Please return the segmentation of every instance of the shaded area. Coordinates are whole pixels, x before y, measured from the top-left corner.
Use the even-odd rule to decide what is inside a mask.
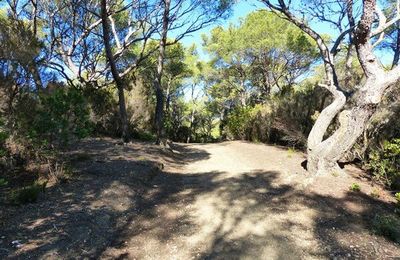
[[[386,205],[364,194],[348,192],[345,198],[339,199],[314,193],[306,194],[289,186],[277,186],[273,184],[279,172],[259,172],[243,173],[240,177],[214,181],[224,174],[216,171],[191,175],[168,174],[155,181],[160,188],[150,198],[141,200],[141,213],[131,219],[127,225],[121,228],[117,236],[101,256],[116,257],[121,252],[126,256],[150,259],[168,255],[168,250],[157,247],[162,244],[179,244],[175,237],[184,236],[183,241],[192,239],[194,234],[204,228],[194,221],[191,212],[184,211],[176,214],[177,209],[196,202],[199,197],[209,194],[213,197],[220,197],[224,201],[224,205],[215,205],[220,216],[215,215],[210,218],[220,218],[221,222],[187,255],[200,259],[264,259],[268,257],[275,259],[284,259],[288,257],[302,258],[317,257],[338,258],[371,257],[378,258],[400,256],[400,248],[383,238],[372,235],[371,222],[376,214],[392,213],[393,205]],[[300,210],[310,210],[315,213],[310,226],[304,225],[294,217]],[[151,236],[160,243],[152,249],[156,250],[149,255],[141,251],[146,242],[141,239]],[[346,207],[346,203],[353,203],[363,208],[358,213]],[[311,246],[297,243],[304,239],[315,239]],[[169,210],[175,213],[173,219],[167,215]],[[244,222],[251,226],[246,232]],[[185,250],[182,246],[177,250]],[[197,252],[196,247],[202,249]],[[305,234],[310,233],[311,237]]]
[[[1,227],[0,257],[37,258],[41,257],[60,258],[128,258],[151,259],[162,258],[231,259],[248,259],[325,258],[352,258],[356,257],[379,258],[400,256],[399,246],[381,237],[372,234],[371,220],[378,214],[390,214],[394,205],[386,204],[362,193],[347,192],[342,198],[318,194],[314,191],[299,190],[292,185],[280,183],[283,173],[276,171],[256,170],[233,175],[218,171],[194,173],[161,171],[156,167],[161,160],[181,160],[173,165],[179,166],[207,159],[211,156],[202,146],[178,145],[173,146],[179,153],[160,158],[167,152],[158,148],[134,147],[111,147],[112,143],[104,146],[95,147],[92,154],[96,157],[82,163],[78,181],[49,189],[40,203],[8,208]],[[9,245],[9,241],[19,239],[25,245],[17,251]],[[115,149],[121,149],[124,153],[118,153]],[[159,156],[160,160],[150,160]],[[83,148],[86,153],[91,149]]]

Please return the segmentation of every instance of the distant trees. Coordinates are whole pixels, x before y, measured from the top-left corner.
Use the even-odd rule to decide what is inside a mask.
[[[208,36],[204,36],[203,50],[210,56],[210,61],[202,61],[194,47],[187,48],[178,42],[194,32],[228,16],[234,1],[166,0],[138,0],[64,1],[15,0],[3,2],[0,17],[0,68],[2,83],[1,122],[13,132],[18,122],[17,115],[22,108],[32,107],[32,114],[50,110],[43,106],[54,106],[53,98],[79,102],[82,111],[88,105],[93,125],[102,129],[98,133],[118,135],[125,141],[145,130],[155,134],[156,143],[164,143],[167,138],[182,141],[210,141],[219,138],[237,138],[269,142],[276,142],[301,147],[307,143],[309,171],[319,173],[338,170],[336,162],[348,153],[365,130],[369,136],[376,135],[374,126],[382,128],[377,111],[394,111],[392,107],[399,100],[390,93],[397,93],[393,88],[399,77],[400,38],[399,33],[399,1],[389,0],[378,4],[373,0],[363,0],[361,8],[351,1],[302,1],[302,7],[292,1],[261,1],[270,9],[253,12],[237,24],[215,27]],[[325,23],[333,27],[331,35],[320,34],[314,28],[315,23]],[[392,60],[384,64],[378,59],[379,53],[392,54]],[[61,126],[73,117],[59,116]],[[79,112],[86,119],[78,123],[86,128],[88,117]],[[67,93],[78,93],[75,100]],[[133,117],[134,113],[146,115]]]
[[[212,55],[215,68],[224,75],[221,79],[220,84],[224,84],[234,89],[239,95],[240,103],[246,106],[246,100],[250,98],[251,87],[257,88],[257,91],[260,95],[259,99],[266,99],[274,88],[275,93],[283,90],[284,88],[292,86],[300,76],[304,74],[315,60],[317,56],[317,49],[311,38],[306,35],[293,25],[288,22],[265,10],[261,10],[256,12],[249,14],[241,24],[237,26],[232,25],[226,29],[218,27],[213,30],[210,37],[206,38],[204,44],[207,51]]]
[[[165,53],[165,48],[168,43],[167,39],[169,34],[174,34],[174,40],[171,36],[169,45],[175,43],[189,34],[199,30],[204,27],[226,16],[233,2],[229,0],[190,0],[186,1],[182,0],[161,0],[160,4],[162,8],[162,29],[160,35],[158,56],[157,73],[154,82],[154,86],[156,94],[155,125],[157,136],[157,143],[165,142],[164,131],[164,106],[165,94],[162,88],[161,83],[163,72]]]
[[[312,65],[316,64],[318,52],[315,44],[312,39],[291,23],[266,10],[261,10],[249,14],[239,25],[231,25],[227,28],[217,27],[211,31],[211,36],[204,36],[204,47],[211,57],[211,68],[206,78],[207,83],[206,90],[220,119],[220,128],[222,137],[227,134],[229,138],[237,138],[264,141],[277,141],[281,135],[292,135],[296,131],[288,132],[285,128],[299,129],[299,133],[291,137],[290,143],[301,143],[293,140],[300,139],[302,126],[296,124],[293,119],[285,118],[285,113],[281,112],[275,115],[270,114],[283,103],[275,100],[291,94],[304,78],[305,73],[309,72]],[[316,106],[306,105],[307,100],[298,100],[304,103],[304,107],[309,109],[298,112],[296,120],[311,116],[307,110],[311,110]],[[279,128],[279,134],[272,134],[273,128]],[[298,109],[294,107],[288,107],[287,115],[290,109]],[[258,122],[263,118],[267,121],[263,123]],[[298,117],[301,112],[305,113],[303,117]],[[295,110],[289,113],[295,114]]]

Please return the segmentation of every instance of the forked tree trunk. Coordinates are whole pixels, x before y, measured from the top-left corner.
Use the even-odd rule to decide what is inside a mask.
[[[369,119],[372,115],[374,111],[374,106],[366,106],[361,108],[357,107],[342,111],[339,115],[340,126],[334,133],[334,134],[317,146],[308,148],[308,171],[315,175],[333,173],[340,171],[337,162],[350,150],[357,140],[362,134],[366,126]],[[309,139],[314,138],[310,134]]]
[[[363,133],[367,125],[369,120],[374,113],[383,96],[388,85],[383,79],[369,79],[366,83],[355,95],[352,100],[353,106],[338,113],[344,106],[346,102],[344,95],[342,97],[338,96],[336,100],[329,106],[322,111],[313,128],[308,138],[308,160],[307,167],[309,172],[316,175],[333,173],[341,171],[337,163],[353,146],[357,140]],[[330,125],[336,114],[338,114],[339,127],[331,136],[324,140],[322,139],[329,125]]]

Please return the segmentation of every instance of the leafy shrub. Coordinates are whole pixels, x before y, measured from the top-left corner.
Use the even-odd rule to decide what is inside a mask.
[[[0,178],[0,186],[4,186],[8,185],[8,181],[6,179],[2,178]]]
[[[400,243],[400,221],[397,217],[390,215],[377,215],[373,220],[372,225],[373,223],[373,229],[376,234],[384,236],[391,240],[395,242]]]
[[[265,103],[253,104],[250,103],[248,107],[242,108],[238,107],[229,111],[226,124],[226,128],[227,136],[233,139],[244,139],[252,141],[257,141],[275,143],[300,148],[305,148],[307,137],[320,111],[324,108],[326,103],[329,103],[330,96],[325,90],[315,89],[314,84],[306,83],[289,91],[284,91],[271,96]]]
[[[384,141],[380,148],[372,151],[369,156],[369,161],[367,165],[371,170],[375,180],[376,180],[392,188],[398,188],[400,185],[400,139],[394,139],[390,141]]]
[[[399,192],[395,194],[395,197],[399,205],[400,203],[400,192]]]
[[[354,184],[351,184],[350,189],[349,187],[350,190],[355,192],[359,192],[361,189],[360,185],[356,183],[352,183]]]
[[[50,144],[58,146],[67,144],[74,138],[84,138],[90,134],[89,114],[86,102],[81,92],[74,88],[67,88],[61,87],[55,89],[53,93],[41,95],[41,103],[31,129],[30,134],[31,139],[39,142],[44,145]]]
[[[291,158],[296,152],[295,148],[289,147],[287,151],[288,157],[289,158]]]
[[[5,143],[9,135],[8,134],[3,128],[4,124],[3,121],[0,120],[0,158],[6,156],[7,154],[7,150],[5,146]]]
[[[118,103],[114,94],[113,91],[106,88],[102,88],[98,89],[87,85],[84,89],[84,95],[87,99],[89,107],[90,113],[90,120],[93,125],[94,131],[97,134],[111,136],[115,137],[120,135],[121,126],[118,111]]]
[[[68,88],[55,83],[49,83],[48,87],[37,96],[29,92],[24,92],[19,95],[15,102],[15,112],[12,116],[7,114],[7,123],[4,128],[0,126],[0,154],[7,147],[7,157],[4,165],[0,165],[0,171],[4,171],[18,169],[22,169],[29,162],[32,167],[35,167],[37,162],[44,163],[51,165],[55,162],[59,162],[59,150],[72,141],[85,137],[90,133],[91,127],[87,105],[84,97],[80,90],[73,88]],[[9,136],[2,133],[11,133]]]
[[[247,128],[249,123],[251,119],[251,107],[239,107],[232,111],[228,117],[227,126],[229,133],[229,135],[235,139],[246,139],[247,134],[246,133]]]
[[[11,201],[15,204],[21,204],[32,203],[36,202],[39,196],[40,192],[44,191],[46,184],[46,183],[43,184],[35,183],[33,184],[11,192]]]
[[[133,132],[133,137],[139,140],[144,141],[155,141],[156,139],[156,137],[152,134],[148,132],[144,131],[140,131],[138,130]]]

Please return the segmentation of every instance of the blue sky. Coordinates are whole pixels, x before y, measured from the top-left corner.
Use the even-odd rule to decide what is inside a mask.
[[[238,24],[242,18],[244,18],[250,13],[257,10],[262,9],[266,9],[266,6],[258,1],[252,0],[239,0],[233,7],[231,16],[226,20],[220,21],[205,28],[185,37],[181,41],[186,47],[191,46],[194,42],[198,47],[199,54],[201,59],[207,60],[208,56],[202,50],[202,35],[205,34],[207,35],[213,28],[219,25],[226,27],[231,23]],[[339,32],[333,29],[330,25],[326,23],[316,22],[311,22],[311,27],[318,32],[324,34],[328,34],[334,38],[338,36]],[[384,64],[391,64],[392,58],[392,54],[388,52],[376,51],[376,53]]]
[[[195,43],[198,47],[200,54],[202,58],[207,58],[201,50],[202,39],[201,35],[207,34],[215,27],[219,25],[226,27],[231,23],[235,24],[239,23],[240,19],[246,17],[250,13],[257,10],[261,9],[265,9],[265,5],[257,1],[251,1],[239,0],[239,2],[234,5],[231,16],[226,20],[220,21],[194,33],[191,35],[187,36],[181,40],[181,43],[188,47]]]
[[[262,9],[266,9],[266,6],[258,1],[250,0],[239,0],[233,7],[231,16],[227,20],[223,20],[216,23],[212,24],[207,27],[192,34],[187,36],[181,40],[181,43],[188,47],[194,43],[197,45],[200,56],[203,59],[207,59],[207,55],[202,51],[202,35],[205,34],[207,35],[213,28],[220,25],[226,28],[230,24],[238,24],[242,18],[244,18],[250,13],[254,11]],[[333,30],[328,25],[323,23],[324,24],[319,24],[316,28],[318,32],[332,34]]]

